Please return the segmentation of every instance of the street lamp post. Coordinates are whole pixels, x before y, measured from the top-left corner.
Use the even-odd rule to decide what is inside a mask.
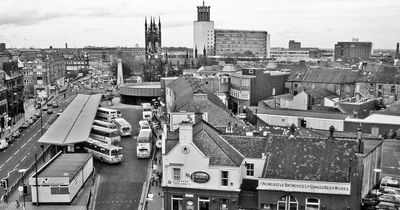
[[[22,194],[23,196],[23,209],[25,209],[25,195],[24,188],[25,190],[24,181],[24,175],[27,170],[28,169],[19,169],[18,172],[21,173],[22,188],[20,185],[21,189],[20,187],[19,190]]]

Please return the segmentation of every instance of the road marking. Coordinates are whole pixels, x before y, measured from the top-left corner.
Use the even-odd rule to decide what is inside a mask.
[[[19,163],[13,168],[16,169],[19,165],[20,163]]]
[[[32,140],[32,136],[31,138],[29,138],[27,142],[31,141]]]
[[[19,148],[14,154],[15,155],[19,152]]]
[[[3,163],[0,167],[0,170],[4,165]]]
[[[23,148],[26,144],[28,142],[25,142],[22,146],[21,148]]]
[[[24,157],[21,161],[22,162],[26,159],[28,155]]]
[[[6,164],[11,158],[13,157],[9,157],[6,161]]]

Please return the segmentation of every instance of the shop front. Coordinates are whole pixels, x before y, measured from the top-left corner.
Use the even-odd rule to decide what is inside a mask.
[[[258,189],[259,190],[258,197],[258,205],[260,209],[294,210],[316,210],[341,209],[345,210],[350,209],[351,204],[350,187],[350,183],[330,182],[295,180],[269,179],[260,179]]]
[[[238,210],[238,204],[239,192],[210,190],[193,189],[183,188],[174,188],[171,187],[164,189],[164,208],[168,210]]]

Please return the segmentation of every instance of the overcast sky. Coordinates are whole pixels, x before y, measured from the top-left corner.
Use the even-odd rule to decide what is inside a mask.
[[[51,45],[57,48],[63,47],[66,41],[69,47],[81,47],[90,45],[116,47],[114,46],[131,47],[137,44],[144,47],[144,16],[160,16],[162,24],[162,46],[181,46],[192,47],[193,39],[193,22],[196,18],[197,6],[202,4],[202,0],[0,0],[0,42],[5,42],[8,47],[47,47]],[[350,41],[353,37],[358,38],[362,41],[372,41],[374,49],[378,48],[395,49],[395,42],[400,42],[400,0],[249,0],[245,1],[231,0],[210,0],[205,3],[211,6],[211,18],[214,22],[216,28],[229,29],[266,30],[271,36],[271,47],[287,47],[289,39],[302,42],[302,46],[307,47],[333,48],[336,41]]]

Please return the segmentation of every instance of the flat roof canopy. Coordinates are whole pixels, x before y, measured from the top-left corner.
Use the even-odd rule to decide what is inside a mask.
[[[101,98],[102,94],[91,95],[87,95],[79,94],[64,111],[58,118],[50,127],[44,135],[40,138],[38,142],[43,143],[58,145],[65,145],[77,143],[85,141],[88,139],[93,121],[95,117]]]

